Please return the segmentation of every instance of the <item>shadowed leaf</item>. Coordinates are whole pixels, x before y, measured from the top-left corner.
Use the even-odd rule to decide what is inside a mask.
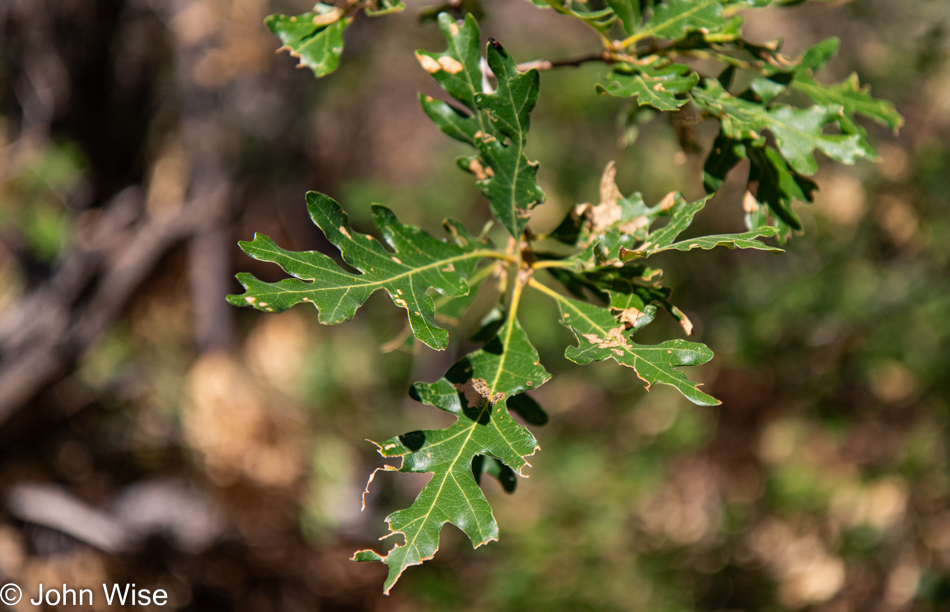
[[[399,471],[434,474],[410,507],[393,513],[386,519],[392,534],[402,534],[404,542],[393,547],[386,556],[367,550],[356,552],[353,561],[381,561],[390,567],[384,590],[388,593],[406,568],[432,558],[438,549],[439,533],[444,523],[451,522],[467,534],[475,547],[497,539],[498,527],[490,507],[473,474],[473,461],[498,460],[497,473],[505,486],[505,474],[521,474],[528,457],[539,448],[534,436],[508,414],[507,403],[512,396],[540,387],[551,377],[540,364],[538,356],[518,322],[509,318],[494,337],[481,349],[470,354],[456,364],[437,383],[416,383],[411,390],[412,398],[453,414],[458,420],[445,429],[414,432],[416,443],[409,446],[401,435],[377,444],[381,456],[403,458]],[[389,472],[398,469],[388,465]]]

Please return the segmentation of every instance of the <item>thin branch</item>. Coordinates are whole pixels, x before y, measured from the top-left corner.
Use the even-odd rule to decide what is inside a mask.
[[[577,67],[585,63],[596,62],[601,62],[609,64],[615,63],[616,60],[610,51],[606,51],[596,52],[577,57],[551,61],[549,60],[535,60],[517,65],[518,70],[523,72],[531,69],[544,70],[548,70],[560,67]]]

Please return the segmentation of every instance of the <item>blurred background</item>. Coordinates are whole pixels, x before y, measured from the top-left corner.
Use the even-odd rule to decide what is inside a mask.
[[[950,4],[937,0],[825,2],[747,13],[747,37],[758,42],[782,36],[791,55],[828,36],[842,37],[842,53],[820,77],[829,83],[857,71],[877,96],[893,100],[907,121],[899,137],[869,124],[882,160],[849,166],[822,164],[819,202],[798,208],[807,230],[780,255],[720,250],[662,259],[674,296],[717,359],[692,373],[723,406],[697,408],[666,387],[646,393],[631,370],[608,363],[579,367],[562,358],[570,337],[547,302],[526,295],[523,321],[554,379],[533,395],[551,415],[528,478],[509,497],[494,480],[483,484],[501,528],[501,540],[475,551],[455,527],[445,527],[436,559],[407,571],[389,598],[381,595],[385,566],[347,561],[357,547],[386,547],[384,516],[410,503],[426,477],[382,473],[359,511],[366,476],[383,462],[368,441],[451,421],[406,397],[410,382],[437,379],[459,354],[483,310],[450,326],[453,344],[444,354],[399,343],[403,314],[377,293],[350,324],[324,328],[307,308],[272,316],[227,306],[237,270],[275,281],[282,273],[242,255],[235,242],[262,231],[287,249],[329,249],[306,215],[303,193],[316,188],[340,200],[356,227],[370,232],[369,203],[385,203],[403,219],[439,234],[440,219],[452,215],[477,230],[488,219],[486,202],[452,160],[466,150],[433,127],[418,107],[417,91],[440,95],[411,52],[445,47],[437,27],[416,21],[425,4],[413,1],[403,15],[357,20],[349,30],[341,70],[318,82],[284,53],[261,22],[269,12],[301,13],[311,8],[304,0],[2,0],[0,4],[0,579],[18,582],[32,598],[36,584],[82,586],[124,581],[167,590],[174,610],[769,611],[875,612],[950,609],[950,265]],[[620,187],[656,201],[673,189],[701,196],[702,163],[716,130],[711,121],[679,134],[668,116],[633,110],[628,102],[594,95],[593,84],[605,67],[589,65],[544,72],[528,148],[549,199],[534,216],[534,228],[549,230],[574,203],[596,200],[601,169],[616,159]],[[597,49],[597,38],[572,20],[515,0],[484,0],[483,36],[499,38],[518,61],[570,57]],[[707,231],[741,231],[741,168],[696,221]],[[682,335],[669,318],[642,331],[643,342]]]

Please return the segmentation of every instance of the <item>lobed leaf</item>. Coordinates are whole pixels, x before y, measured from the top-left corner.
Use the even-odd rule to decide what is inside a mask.
[[[840,83],[832,85],[822,85],[813,78],[813,74],[822,67],[837,53],[839,42],[835,37],[812,46],[804,53],[800,63],[794,71],[791,87],[804,93],[818,104],[829,106],[839,106],[843,111],[837,121],[843,133],[857,136],[861,147],[868,156],[876,156],[876,152],[869,142],[866,130],[854,121],[855,114],[866,117],[886,126],[893,131],[897,131],[903,123],[903,119],[891,102],[872,98],[869,87],[860,85],[857,74],[853,73],[846,79]]]
[[[721,121],[722,133],[733,140],[745,140],[762,141],[761,130],[768,129],[772,133],[783,156],[796,172],[807,175],[814,174],[818,169],[813,153],[817,148],[833,159],[849,164],[854,163],[855,159],[866,155],[857,135],[839,135],[825,134],[822,128],[841,117],[842,107],[834,105],[816,105],[802,110],[785,105],[769,108],[762,104],[738,98],[728,93],[717,80],[706,79],[702,88],[693,89],[692,98],[705,111],[717,117]]]
[[[279,312],[301,303],[311,303],[318,309],[320,323],[335,324],[352,318],[359,307],[377,290],[385,289],[395,304],[407,310],[411,328],[416,338],[433,348],[441,350],[447,346],[448,333],[435,324],[433,299],[426,292],[431,288],[446,296],[462,296],[470,293],[466,280],[473,272],[479,259],[492,256],[492,252],[476,241],[459,225],[453,222],[448,225],[455,237],[455,243],[439,240],[417,227],[401,224],[389,208],[378,205],[373,206],[374,220],[390,250],[372,237],[352,230],[347,216],[335,201],[323,194],[308,192],[306,198],[311,219],[340,251],[345,262],[361,273],[353,274],[343,269],[327,255],[316,251],[296,252],[283,249],[268,237],[256,234],[253,241],[239,243],[244,252],[258,260],[276,263],[293,277],[274,283],[262,282],[249,273],[238,274],[237,278],[245,288],[245,294],[228,296],[228,301],[235,306],[250,306],[269,312]]]
[[[528,464],[527,458],[539,448],[535,437],[508,413],[508,404],[528,390],[538,388],[551,377],[540,364],[538,355],[517,320],[510,317],[487,345],[458,362],[437,383],[416,383],[410,393],[414,399],[453,414],[458,420],[446,429],[411,432],[376,444],[382,457],[402,457],[401,472],[432,473],[432,477],[409,508],[395,512],[386,519],[392,535],[401,534],[405,542],[395,545],[385,557],[371,550],[357,551],[352,559],[356,561],[381,561],[390,567],[384,588],[387,594],[406,568],[432,558],[438,549],[440,529],[448,521],[466,533],[475,547],[497,539],[498,528],[490,506],[473,474],[473,462],[480,456],[499,462],[498,473],[504,479],[502,465],[518,476]],[[517,404],[527,411],[524,399]],[[398,469],[387,465],[389,471]]]
[[[344,46],[343,34],[353,19],[350,10],[322,2],[317,2],[312,11],[298,15],[272,14],[265,18],[264,23],[273,33],[279,37],[283,45],[278,51],[287,50],[292,57],[299,58],[298,67],[309,67],[318,79],[335,71],[339,65]],[[372,0],[360,6],[367,16],[378,16],[402,11],[406,7],[401,0]]]
[[[778,253],[783,250],[760,242],[757,238],[774,236],[778,233],[774,228],[766,226],[759,227],[745,233],[708,235],[675,242],[676,238],[689,227],[696,213],[704,207],[708,198],[690,204],[681,199],[675,203],[671,210],[672,217],[666,225],[649,235],[648,239],[635,249],[631,250],[621,247],[619,253],[620,260],[625,260],[646,257],[667,251],[687,251],[695,249],[709,250],[721,246],[732,249],[736,248],[762,250]]]
[[[545,0],[543,2],[560,13],[572,16],[586,23],[605,36],[613,23],[617,20],[617,16],[611,6],[599,9],[591,9],[585,1],[581,0],[577,1],[569,0]],[[534,2],[540,6],[541,2]]]
[[[649,37],[676,39],[691,30],[698,30],[715,31],[722,27],[726,22],[722,14],[722,0],[669,0],[669,2],[657,4],[651,17],[633,37],[638,40]]]
[[[707,192],[712,193],[722,184],[727,173],[743,159],[748,158],[750,162],[748,183],[754,186],[755,194],[748,192],[744,204],[746,212],[746,225],[750,230],[765,224],[765,212],[769,211],[774,215],[781,240],[787,238],[793,230],[798,231],[802,229],[801,222],[792,208],[793,201],[812,202],[818,185],[811,179],[796,172],[776,150],[769,146],[759,146],[751,140],[735,141],[720,132],[706,161],[704,179]]]
[[[780,252],[777,248],[761,243],[756,238],[774,236],[777,232],[768,227],[757,227],[748,232],[737,234],[724,234],[695,238],[675,243],[676,238],[691,225],[694,217],[705,205],[709,198],[689,203],[679,193],[671,192],[659,203],[652,207],[646,206],[638,192],[627,198],[622,196],[614,181],[616,169],[612,161],[606,168],[601,181],[601,202],[596,207],[588,204],[575,207],[549,237],[586,249],[569,259],[582,269],[615,264],[625,260],[646,257],[669,250],[685,251],[697,248],[708,249],[723,246],[730,248],[747,248]],[[671,217],[666,224],[655,230],[652,225],[662,217]]]
[[[676,63],[658,57],[650,63],[642,65],[628,64],[619,64],[607,77],[607,85],[596,85],[597,94],[608,94],[618,97],[636,97],[639,106],[650,106],[662,111],[675,111],[689,101],[684,95],[691,91],[700,81],[699,75],[691,71],[688,66]]]
[[[607,266],[579,272],[563,269],[551,269],[550,273],[570,292],[578,298],[586,299],[586,292],[592,293],[602,302],[619,314],[620,321],[633,331],[640,329],[653,321],[658,306],[662,306],[683,328],[687,335],[692,333],[692,323],[681,310],[670,302],[672,289],[655,284],[660,275],[659,271],[636,265],[625,265],[621,267]]]
[[[448,42],[447,50],[440,54],[418,50],[417,57],[425,70],[431,73],[443,89],[464,106],[464,110],[426,96],[419,96],[423,109],[444,133],[475,148],[478,155],[460,160],[462,168],[476,175],[478,188],[488,197],[493,214],[514,237],[521,237],[530,209],[544,201],[545,197],[536,179],[539,164],[528,160],[525,154],[531,112],[537,100],[539,88],[539,73],[534,69],[521,73],[512,59],[500,44],[491,40],[487,50],[487,63],[497,79],[497,90],[489,94],[482,91],[478,25],[470,14],[461,26],[443,12],[439,17],[440,26]]]
[[[613,359],[622,365],[633,368],[640,379],[646,383],[648,389],[655,384],[669,385],[677,389],[689,400],[700,405],[718,405],[719,401],[704,393],[676,367],[701,365],[709,361],[713,355],[709,348],[702,344],[679,340],[666,341],[657,345],[638,345],[629,336],[652,319],[653,311],[643,311],[642,317],[649,318],[646,322],[629,326],[623,321],[617,319],[610,309],[567,298],[551,291],[550,295],[558,301],[561,314],[561,323],[573,330],[579,345],[567,348],[565,355],[570,360],[583,365],[596,361]]]
[[[283,44],[280,50],[287,50],[294,57],[299,58],[299,67],[309,67],[317,78],[328,75],[337,69],[343,49],[343,33],[353,19],[344,16],[343,9],[319,2],[314,7],[313,11],[295,16],[276,14],[268,16],[265,20],[265,25],[278,36]]]

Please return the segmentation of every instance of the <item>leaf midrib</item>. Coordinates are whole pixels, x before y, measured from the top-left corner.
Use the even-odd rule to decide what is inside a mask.
[[[359,288],[385,285],[405,277],[410,277],[439,266],[469,259],[488,258],[497,257],[498,253],[490,250],[480,250],[436,261],[426,265],[410,269],[397,275],[376,281],[370,281],[348,285],[337,285],[332,287],[316,288],[310,288],[299,290],[282,290],[281,293],[309,293],[317,291],[324,291]],[[260,251],[277,256],[284,256],[291,260],[307,266],[314,265],[301,258],[292,256],[293,251],[278,251],[257,247]],[[364,272],[359,275],[349,274],[341,270],[343,274],[355,279],[359,279],[367,274]],[[302,282],[317,283],[317,278],[304,279],[294,276]]]
[[[671,18],[657,24],[650,25],[636,34],[637,40],[654,35],[655,32],[679,21],[685,21],[691,15],[709,6],[716,4],[716,0],[708,0],[705,2],[701,2],[692,8]]]
[[[469,424],[467,436],[454,460],[451,461],[445,470],[442,480],[425,515],[422,519],[422,524],[416,531],[411,541],[407,541],[406,545],[407,549],[414,550],[417,557],[420,556],[419,551],[415,546],[415,542],[428,521],[434,508],[438,505],[438,501],[447,480],[451,474],[455,481],[453,471],[466,449],[485,410],[491,410],[493,405],[489,398],[495,394],[505,362],[508,358],[512,332],[514,325],[511,319],[508,323],[504,341],[502,343],[502,355],[494,379],[490,388],[489,397],[476,418]],[[498,427],[494,420],[489,419],[497,432],[513,451],[517,452]],[[459,490],[473,511],[473,515],[477,517],[469,499],[463,488],[459,484]],[[419,520],[418,518],[403,526],[403,529]],[[479,534],[483,535],[480,523],[478,523]],[[404,565],[400,569],[400,573],[409,565]],[[457,436],[439,442],[445,442]],[[476,546],[485,542],[479,542]]]

